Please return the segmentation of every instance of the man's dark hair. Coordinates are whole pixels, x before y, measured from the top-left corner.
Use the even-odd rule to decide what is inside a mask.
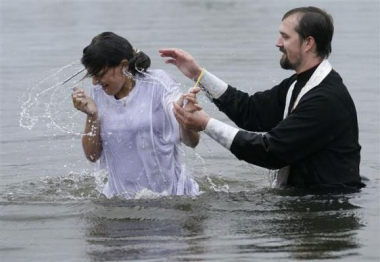
[[[299,24],[295,29],[299,36],[302,41],[310,36],[314,38],[316,43],[317,51],[316,49],[318,57],[326,58],[329,56],[332,50],[331,44],[333,36],[334,31],[333,18],[327,12],[316,7],[299,7],[301,8],[296,8],[289,11],[283,16],[282,20],[286,19],[289,16],[295,14],[299,14]]]

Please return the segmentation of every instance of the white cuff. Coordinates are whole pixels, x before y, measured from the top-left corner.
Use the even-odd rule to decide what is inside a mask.
[[[228,84],[209,72],[205,70],[199,82],[204,89],[215,99],[217,99],[227,90],[228,86]]]
[[[233,127],[213,118],[210,118],[210,119],[207,124],[205,129],[204,132],[216,141],[227,149],[230,150],[231,145],[235,136],[238,133],[239,129]]]

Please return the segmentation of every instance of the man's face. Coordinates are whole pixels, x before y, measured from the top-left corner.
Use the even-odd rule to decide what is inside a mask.
[[[277,41],[276,45],[280,50],[283,54],[280,61],[281,68],[288,69],[296,70],[301,66],[303,59],[303,55],[301,47],[302,47],[299,36],[295,29],[298,24],[298,14],[293,14],[284,19],[281,24],[279,28],[280,36]]]

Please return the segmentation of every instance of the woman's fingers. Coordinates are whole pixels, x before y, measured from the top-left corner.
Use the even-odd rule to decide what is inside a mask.
[[[78,109],[79,110],[83,110],[85,105],[87,104],[85,99],[75,99],[74,102],[74,107]]]
[[[72,97],[73,103],[75,108],[81,111],[86,112],[86,110],[85,110],[88,103],[88,101],[87,97],[82,89],[75,89],[73,93],[72,92]]]

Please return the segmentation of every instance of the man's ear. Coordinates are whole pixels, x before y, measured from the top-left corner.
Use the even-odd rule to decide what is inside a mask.
[[[309,51],[316,52],[316,44],[315,39],[311,36],[307,37],[304,41],[305,45],[305,51],[307,52]]]

